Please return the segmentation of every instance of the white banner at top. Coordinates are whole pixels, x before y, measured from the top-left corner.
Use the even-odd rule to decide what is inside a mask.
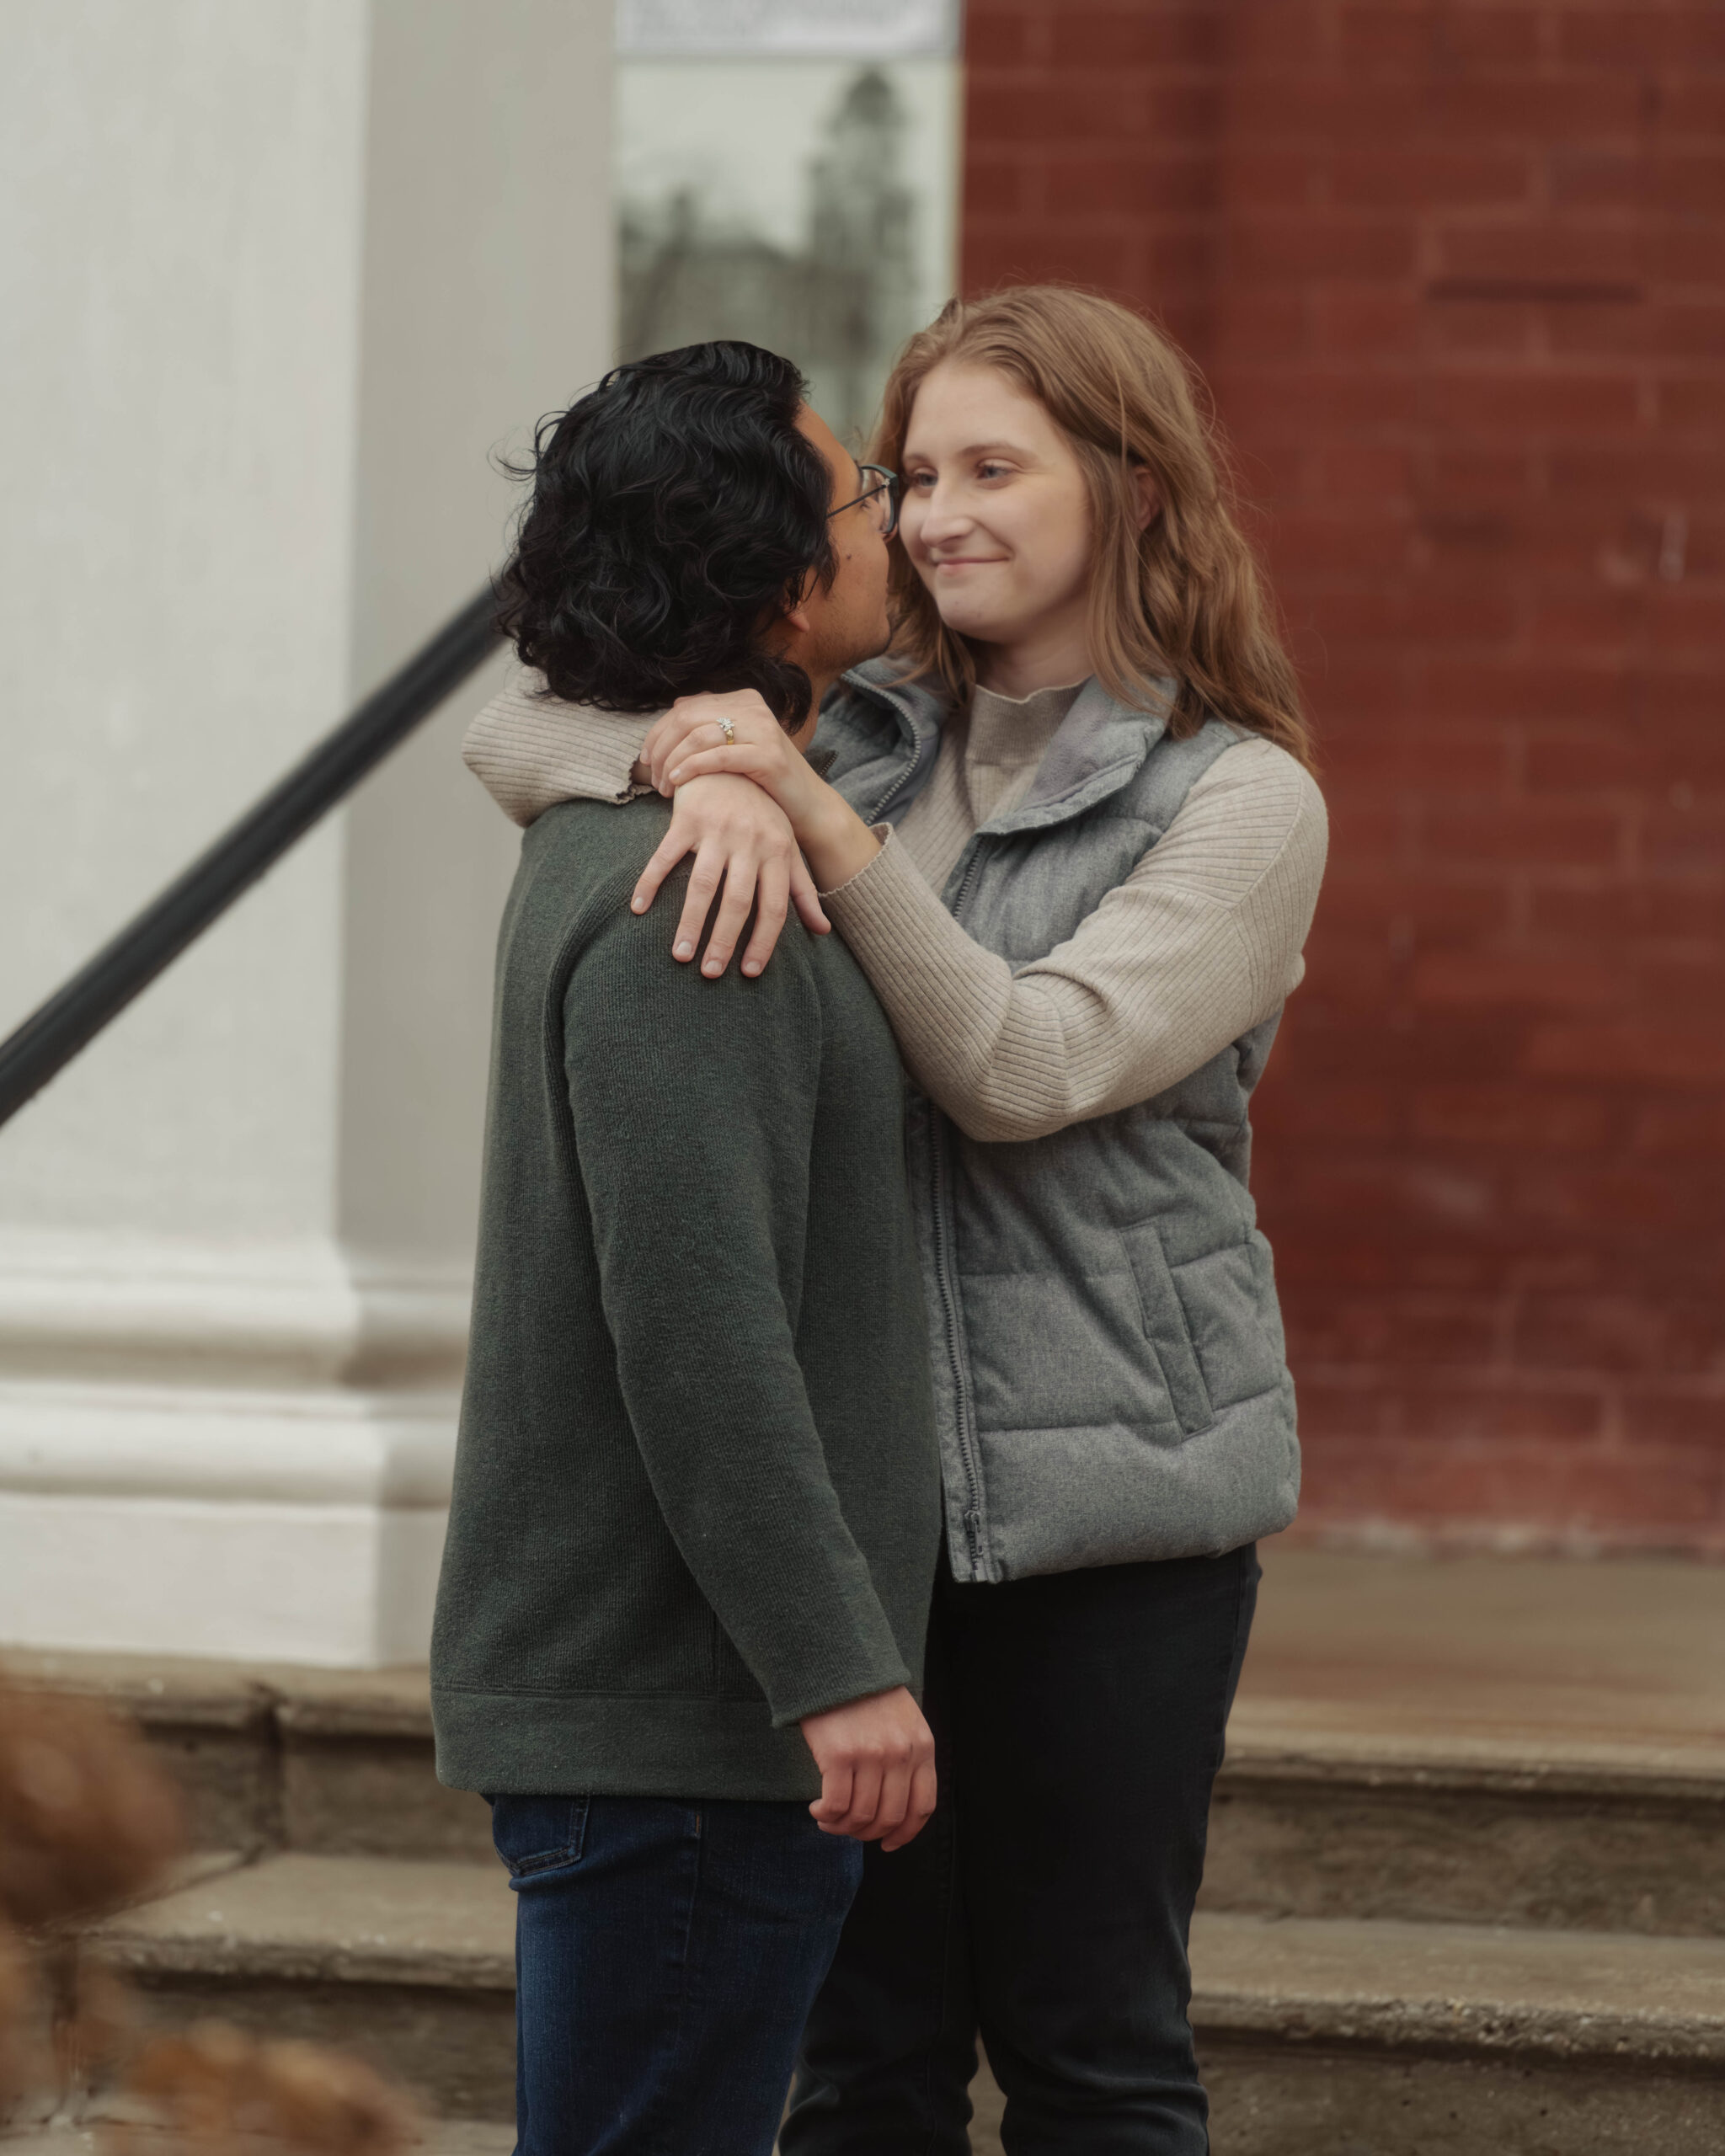
[[[621,56],[712,56],[885,58],[954,55],[959,51],[960,0],[617,0],[617,49]]]

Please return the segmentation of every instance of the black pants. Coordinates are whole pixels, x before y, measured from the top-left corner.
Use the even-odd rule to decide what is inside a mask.
[[[943,1575],[931,1622],[927,1705],[937,1740],[941,1795],[936,1816],[913,1844],[889,1856],[868,1847],[862,1885],[806,2030],[791,2111],[780,2135],[783,2156],[964,2156],[979,2030],[1007,2101],[1002,2132],[1007,2156],[1204,2156],[1208,2117],[1188,2023],[1188,1928],[1201,1875],[1210,1794],[1254,1608],[1259,1567],[1249,1545],[1223,1556],[1097,1568],[1000,1586],[958,1586]]]

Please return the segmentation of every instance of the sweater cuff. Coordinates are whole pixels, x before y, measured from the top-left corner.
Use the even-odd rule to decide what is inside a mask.
[[[472,723],[463,744],[463,760],[512,820],[525,827],[559,801],[584,798],[622,804],[653,790],[633,779],[633,767],[656,715],[633,717],[603,713],[539,695],[543,676],[519,668]]]
[[[830,899],[855,892],[859,885],[876,874],[879,865],[895,847],[895,834],[890,824],[882,823],[868,827],[880,841],[879,851],[866,865],[830,891],[823,890],[816,893],[824,904]],[[903,849],[900,848],[896,851],[901,857]]]
[[[912,1679],[881,1617],[884,1638],[878,1641],[855,1641],[850,1653],[824,1656],[788,1689],[777,1688],[769,1706],[773,1727],[794,1726],[804,1719],[899,1687],[911,1687]]]
[[[875,857],[837,889],[818,895],[847,941],[867,944],[870,948],[903,947],[932,911],[944,922],[948,919],[937,895],[915,867],[889,825],[873,826],[884,841]]]

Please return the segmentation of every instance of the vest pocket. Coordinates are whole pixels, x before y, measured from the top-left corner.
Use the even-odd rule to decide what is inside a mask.
[[[1157,1357],[1176,1417],[1183,1433],[1190,1437],[1209,1428],[1215,1420],[1210,1395],[1196,1354],[1183,1305],[1155,1224],[1146,1220],[1119,1231],[1138,1289],[1146,1333]]]

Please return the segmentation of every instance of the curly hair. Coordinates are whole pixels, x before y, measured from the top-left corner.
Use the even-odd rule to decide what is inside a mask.
[[[761,648],[760,637],[780,606],[806,591],[811,578],[830,587],[836,568],[828,522],[832,478],[820,451],[795,429],[806,386],[791,362],[748,343],[725,339],[684,348],[617,366],[567,410],[539,423],[531,462],[511,472],[533,482],[511,558],[499,580],[499,625],[525,664],[542,670],[551,695],[607,711],[632,714],[661,710],[686,691],[755,688],[788,729],[803,723],[813,691],[804,669]]]

